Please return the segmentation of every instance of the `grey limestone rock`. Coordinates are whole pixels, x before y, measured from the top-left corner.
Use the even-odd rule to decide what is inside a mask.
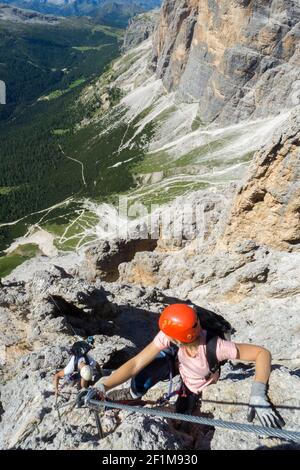
[[[161,18],[155,32],[153,63],[157,76],[161,78],[168,90],[176,91],[179,100],[190,102],[199,102],[199,116],[206,123],[216,122],[224,124],[271,115],[299,104],[299,74],[300,60],[299,49],[300,13],[299,2],[292,0],[268,1],[262,2],[254,0],[243,2],[195,0],[173,2],[168,0],[163,3]]]
[[[154,10],[138,15],[131,19],[125,33],[122,49],[126,52],[133,48],[142,42],[150,37],[153,33],[157,22],[159,18],[159,10]]]

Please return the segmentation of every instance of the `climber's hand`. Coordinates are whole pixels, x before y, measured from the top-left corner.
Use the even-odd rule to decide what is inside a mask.
[[[86,397],[89,391],[88,389],[81,389],[78,394],[76,398],[76,407],[78,408],[82,408],[80,407],[84,406]]]
[[[268,399],[266,392],[266,385],[260,382],[254,382],[252,386],[251,395],[250,397],[247,418],[249,422],[253,421],[256,414],[262,426],[269,427],[280,428],[284,426],[285,424],[284,420],[282,419],[271,405]]]
[[[99,401],[105,400],[106,396],[106,393],[105,388],[103,384],[100,384],[96,387],[91,387],[88,389],[81,390],[77,396],[76,403],[78,408],[84,406],[84,405],[88,406],[91,399],[92,400],[101,400]]]
[[[98,382],[96,387],[94,387],[94,389],[96,393],[96,398],[100,400],[105,400],[106,398],[106,389],[103,383],[99,382],[101,383]]]

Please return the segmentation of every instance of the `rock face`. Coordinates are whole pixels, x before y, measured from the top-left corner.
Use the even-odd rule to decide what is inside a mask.
[[[153,11],[135,16],[134,18],[130,20],[128,27],[125,34],[122,51],[126,52],[139,44],[150,37],[153,33],[160,14],[159,10],[153,10]]]
[[[157,76],[163,79],[164,84],[168,90],[177,90],[178,99],[189,102],[199,101],[199,116],[206,124],[215,121],[224,124],[235,121],[278,113],[283,108],[290,108],[299,104],[300,88],[299,74],[300,60],[299,38],[300,34],[300,6],[298,0],[247,0],[182,0],[178,1],[164,0],[161,18],[155,35],[153,63]]]
[[[293,364],[299,363],[297,332],[299,325],[297,311],[300,299],[299,270],[299,177],[299,108],[296,108],[270,138],[269,142],[255,155],[247,180],[235,196],[226,188],[227,200],[224,196],[224,190],[213,194],[208,191],[199,191],[185,197],[198,206],[203,205],[203,236],[200,242],[197,232],[194,239],[175,245],[160,239],[154,252],[138,252],[132,260],[119,266],[119,282],[156,287],[180,300],[189,298],[196,303],[224,313],[239,331],[239,340],[260,342],[270,348],[275,357],[282,360],[289,357]],[[272,332],[279,321],[284,324],[289,336],[294,338],[295,342],[286,341],[284,346],[282,337],[275,338],[272,333],[266,335],[266,331]],[[179,198],[172,204],[178,219],[184,199]]]
[[[247,182],[241,187],[233,205],[231,216],[225,232],[224,241],[229,244],[235,243],[237,239],[241,241],[250,238],[261,244],[284,250],[300,250],[300,107],[297,107],[282,128],[277,131],[270,141],[256,156],[251,166]]]
[[[163,420],[129,416],[125,413],[109,412],[101,418],[106,438],[99,442],[94,417],[86,410],[63,408],[58,415],[52,383],[54,371],[61,368],[68,362],[70,346],[81,335],[94,334],[95,346],[92,353],[106,374],[118,367],[149,342],[157,332],[157,314],[162,304],[156,300],[156,292],[152,289],[147,289],[111,283],[89,283],[62,270],[54,266],[47,271],[38,271],[29,282],[3,282],[0,289],[1,361],[0,379],[1,383],[1,417],[0,449],[137,449],[182,449],[182,437],[174,434]],[[60,405],[76,397],[76,389],[65,384],[58,401]]]
[[[120,263],[131,261],[135,255],[137,253],[141,251],[151,251],[157,246],[157,240],[148,238],[150,239],[127,239],[106,240],[88,249],[85,254],[85,260],[82,264],[79,270],[80,274],[90,279],[94,279],[97,277],[107,281],[113,281],[117,280],[119,276],[118,267]]]
[[[55,370],[65,366],[71,344],[79,336],[95,335],[94,355],[106,374],[122,364],[151,341],[157,331],[158,313],[168,304],[189,299],[195,304],[222,314],[234,327],[233,341],[260,344],[272,352],[273,362],[269,394],[272,401],[286,421],[288,429],[299,430],[299,416],[293,409],[299,407],[299,372],[300,368],[299,343],[300,262],[296,230],[299,225],[294,220],[293,208],[298,206],[298,178],[293,179],[298,164],[296,150],[299,132],[299,110],[295,109],[266,145],[255,157],[248,179],[236,196],[233,188],[222,188],[218,191],[197,191],[184,198],[196,207],[203,206],[204,228],[200,244],[197,230],[192,238],[158,238],[155,249],[140,251],[136,240],[121,241],[95,247],[89,268],[84,260],[82,271],[101,266],[102,277],[112,262],[113,271],[119,270],[119,278],[114,282],[105,282],[97,276],[90,281],[78,276],[79,269],[69,272],[58,265],[48,268],[44,262],[42,271],[27,273],[28,268],[24,267],[25,282],[13,282],[13,274],[2,282],[0,293],[0,316],[2,353],[4,346],[5,360],[1,370],[1,424],[0,447],[4,449],[146,449],[263,449],[288,446],[287,442],[204,426],[192,426],[189,433],[178,432],[171,422],[163,419],[129,415],[124,412],[110,411],[100,415],[105,435],[99,442],[93,416],[83,409],[63,408],[58,416],[51,382]],[[245,422],[248,397],[254,374],[253,366],[232,362],[223,367],[221,381],[205,390],[200,414],[206,417]],[[268,198],[250,198],[253,186],[274,196],[275,204],[272,213],[275,218],[280,216],[280,204],[288,209],[290,233],[278,219],[272,238],[267,228],[271,223],[265,214],[272,209],[267,206]],[[166,392],[168,383],[161,383],[150,390],[146,398],[156,400]],[[174,211],[178,219],[183,208],[183,198],[179,198],[167,207],[168,214]],[[76,390],[66,387],[58,401],[63,404],[76,398]],[[267,226],[258,231],[257,218],[260,213]],[[130,252],[130,259],[121,263]],[[288,444],[294,449],[298,444]],[[18,280],[22,277],[19,267]],[[174,229],[170,220],[168,227]]]
[[[164,292],[156,288],[147,288],[119,283],[88,283],[56,269],[41,271],[29,282],[14,285],[6,282],[1,290],[0,303],[1,343],[5,345],[6,360],[1,369],[1,422],[0,449],[112,449],[116,450],[205,449],[248,449],[267,448],[285,444],[277,439],[268,439],[252,434],[237,433],[207,426],[192,425],[189,434],[176,431],[171,421],[160,418],[145,417],[112,410],[100,414],[105,438],[98,440],[95,418],[85,409],[78,409],[71,405],[76,396],[76,390],[65,384],[58,401],[59,406],[69,404],[58,413],[52,385],[54,371],[65,366],[69,356],[68,351],[75,337],[71,327],[70,315],[58,316],[55,304],[48,303],[49,293],[58,293],[71,304],[77,304],[77,316],[81,316],[77,293],[103,289],[106,303],[113,305],[113,329],[108,335],[98,329],[95,333],[95,349],[91,352],[107,375],[148,343],[157,331],[157,315],[168,302]],[[276,323],[285,321],[283,307],[292,315],[291,306],[284,297],[279,317],[270,301],[264,304],[264,317],[251,306],[240,303],[223,309],[238,330],[234,338],[237,342],[254,339],[268,346],[274,352],[273,367],[270,384],[270,397],[291,429],[297,430],[299,419],[293,408],[299,407],[299,358],[296,362],[297,339],[290,335],[290,330],[281,330]],[[253,367],[231,362],[223,368],[221,380],[204,391],[201,416],[242,422],[246,422],[246,408],[254,372]],[[167,391],[168,383],[160,383],[147,393],[146,399],[157,400]],[[244,280],[258,278],[261,271],[256,262],[256,267],[244,269]],[[90,295],[86,301],[91,317],[98,315],[92,305],[94,297]],[[88,331],[90,324],[87,318],[81,324],[81,330],[75,326],[75,333]],[[219,286],[215,287],[214,307],[220,302],[216,296]],[[260,290],[255,289],[256,298],[262,298]],[[266,334],[270,329],[270,323],[273,327],[272,333]],[[172,292],[181,294],[178,287]],[[168,407],[171,412],[174,398]],[[289,444],[293,448],[297,448],[297,444]]]
[[[53,373],[67,363],[70,345],[81,335],[94,334],[96,348],[91,352],[107,375],[151,341],[157,331],[158,313],[176,297],[183,300],[187,297],[186,287],[189,281],[189,297],[200,305],[210,306],[229,320],[236,330],[233,340],[240,342],[256,342],[270,348],[274,357],[270,385],[270,397],[287,423],[287,428],[297,430],[300,419],[293,409],[299,407],[300,360],[297,335],[299,328],[296,312],[299,295],[299,257],[289,253],[283,258],[274,252],[271,256],[253,243],[243,243],[233,257],[227,254],[195,256],[191,248],[191,256],[187,258],[185,248],[175,254],[165,253],[171,272],[176,272],[174,287],[167,290],[133,284],[96,282],[90,283],[53,266],[51,270],[37,272],[30,281],[22,283],[3,282],[0,292],[0,307],[1,343],[5,349],[5,359],[1,369],[1,420],[0,449],[132,449],[156,450],[163,449],[251,449],[275,447],[286,444],[278,439],[271,439],[204,426],[193,425],[188,434],[176,431],[171,421],[160,418],[144,417],[116,411],[100,413],[105,438],[98,440],[95,418],[85,409],[78,409],[71,405],[76,396],[76,389],[65,385],[58,400],[59,405],[70,404],[58,413],[52,385]],[[200,415],[212,418],[246,422],[246,408],[254,372],[253,366],[230,362],[223,369],[221,380],[216,385],[206,388]],[[160,383],[147,394],[146,399],[156,400],[167,391],[168,383]],[[167,410],[173,410],[171,402]],[[297,444],[289,444],[293,448],[297,448]]]

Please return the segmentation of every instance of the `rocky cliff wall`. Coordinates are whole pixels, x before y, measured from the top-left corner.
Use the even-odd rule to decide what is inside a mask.
[[[260,151],[256,155],[250,168],[247,181],[239,190],[233,206],[230,219],[226,228],[224,240],[230,246],[238,240],[252,239],[258,243],[284,250],[291,251],[300,249],[300,107],[297,107],[281,128],[274,134],[270,142]]]
[[[153,65],[158,77],[162,78],[167,90],[176,90],[179,100],[191,102],[199,101],[199,114],[203,121],[209,123],[216,120],[222,124],[235,121],[278,113],[283,108],[289,108],[300,103],[300,51],[299,47],[300,29],[300,3],[295,0],[177,0],[165,0],[162,9],[161,18],[155,34],[154,42]]]
[[[125,52],[131,49],[150,37],[153,33],[157,23],[159,19],[160,11],[158,10],[154,10],[149,12],[138,15],[131,19],[127,28],[125,35],[122,49]]]

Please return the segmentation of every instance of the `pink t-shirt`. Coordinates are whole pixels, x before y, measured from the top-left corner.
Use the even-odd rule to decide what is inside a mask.
[[[188,355],[185,347],[180,347],[178,352],[179,370],[181,376],[184,383],[192,392],[197,393],[210,384],[215,383],[219,377],[218,371],[207,380],[205,378],[209,373],[209,367],[206,355],[206,331],[202,330],[200,334],[200,343],[197,354],[194,358]],[[218,338],[216,354],[219,361],[228,360],[233,360],[237,358],[237,349],[234,343],[229,341]],[[160,351],[170,347],[171,343],[168,337],[161,331],[156,336],[153,341],[155,345]]]

